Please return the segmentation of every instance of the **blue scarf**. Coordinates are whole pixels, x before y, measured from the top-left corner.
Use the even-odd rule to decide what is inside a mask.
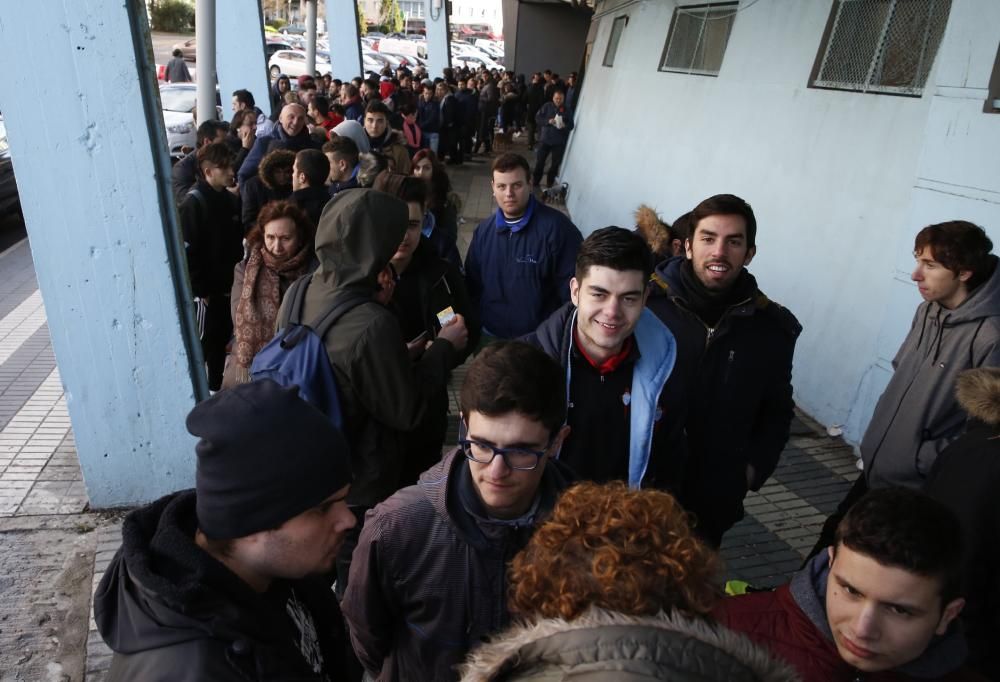
[[[531,220],[537,202],[534,195],[530,195],[528,204],[523,215],[519,218],[512,220],[506,218],[501,208],[497,207],[495,222],[497,230],[510,229],[512,233],[516,233],[523,229]]]
[[[421,229],[422,236],[426,238],[430,238],[436,226],[436,220],[434,214],[430,211],[426,211],[425,214]]]

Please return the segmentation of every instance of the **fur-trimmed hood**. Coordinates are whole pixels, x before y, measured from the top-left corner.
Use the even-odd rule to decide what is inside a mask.
[[[971,418],[992,426],[1000,426],[1000,368],[990,367],[982,367],[962,372],[956,380],[955,390],[957,399],[961,406]]]
[[[659,256],[667,256],[670,252],[672,234],[669,225],[661,219],[659,215],[649,206],[642,204],[636,210],[634,216],[637,231],[647,243],[652,251]]]
[[[710,679],[705,676],[714,672],[712,679],[727,682],[794,682],[800,678],[784,663],[776,660],[744,636],[708,622],[691,619],[676,613],[648,617],[632,616],[593,608],[574,620],[548,619],[516,626],[474,651],[460,670],[462,682],[485,682],[519,680],[622,680],[668,679],[678,682]]]

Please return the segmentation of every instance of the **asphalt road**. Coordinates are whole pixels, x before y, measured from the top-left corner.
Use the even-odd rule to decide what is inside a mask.
[[[156,32],[152,32],[152,44],[155,61],[159,64],[166,64],[171,58],[172,49],[174,44],[184,41],[194,36],[191,34],[176,34]]]

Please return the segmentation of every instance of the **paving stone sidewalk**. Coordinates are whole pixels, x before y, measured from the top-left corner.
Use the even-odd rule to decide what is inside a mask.
[[[121,514],[91,513],[88,508],[58,370],[55,365],[27,242],[23,242],[0,254],[0,682],[19,680],[104,680],[111,655],[97,633],[91,615],[91,595],[120,541]],[[750,494],[745,502],[747,517],[727,535],[722,549],[728,575],[766,588],[782,583],[801,563],[826,516],[846,492],[857,473],[852,449],[839,439],[828,437],[822,427],[800,414],[775,476],[759,492]],[[462,199],[464,221],[459,232],[460,249],[464,254],[476,225],[495,210],[489,182],[489,157],[476,157],[462,166],[449,168],[455,190]],[[452,439],[457,425],[457,389],[465,373],[462,367],[453,376],[451,392]],[[514,150],[528,153],[522,143]]]

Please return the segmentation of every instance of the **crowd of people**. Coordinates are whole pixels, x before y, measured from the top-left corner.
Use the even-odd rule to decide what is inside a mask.
[[[115,654],[109,679],[643,680],[854,681],[1000,679],[999,515],[991,497],[1000,487],[1000,278],[992,244],[981,227],[959,220],[925,226],[915,236],[913,277],[923,298],[861,446],[864,470],[789,585],[727,597],[718,546],[743,515],[744,497],[767,483],[777,466],[793,420],[792,361],[801,326],[791,312],[764,294],[748,268],[758,248],[758,223],[750,203],[729,193],[707,197],[670,224],[645,205],[637,208],[634,226],[597,229],[585,239],[568,216],[537,198],[542,175],[553,184],[573,119],[575,74],[565,84],[548,72],[531,77],[449,70],[434,83],[419,73],[386,73],[380,82],[277,78],[272,94],[273,121],[244,89],[233,94],[234,122],[205,121],[198,127],[198,149],[175,166],[174,183],[212,397],[193,408],[186,425],[197,441],[197,485],[130,513],[123,526],[123,542],[95,597],[95,623]],[[490,179],[497,210],[477,226],[463,260],[457,245],[460,206],[446,168],[523,126],[537,163],[510,151],[491,158]],[[263,370],[262,355],[295,347],[289,329],[313,331],[305,382],[287,381]],[[446,446],[450,374],[464,362],[458,442]],[[312,373],[328,375],[326,398],[317,398]]]

